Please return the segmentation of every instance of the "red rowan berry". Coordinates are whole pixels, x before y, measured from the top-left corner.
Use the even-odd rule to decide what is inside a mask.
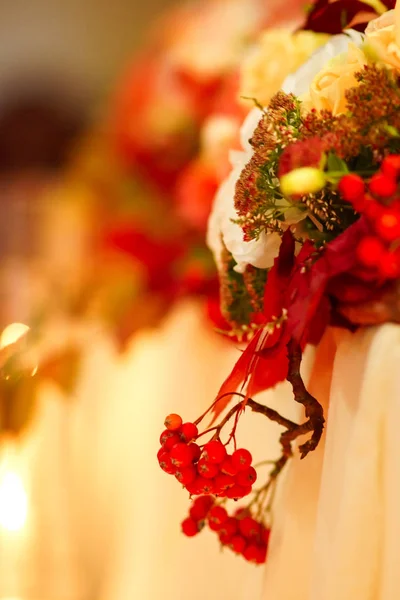
[[[227,454],[225,446],[218,440],[212,440],[205,445],[203,451],[203,458],[209,462],[218,464],[222,462],[225,458]]]
[[[251,485],[248,485],[244,486],[240,486],[242,489],[242,497],[248,496],[252,491],[252,487]]]
[[[381,170],[388,178],[396,179],[400,173],[400,155],[388,155],[383,161],[381,165]]]
[[[179,467],[175,474],[176,479],[183,485],[186,486],[191,484],[196,479],[197,475],[196,469],[192,466],[187,466],[189,467]]]
[[[235,478],[236,482],[241,486],[246,488],[249,484],[251,486],[257,479],[257,474],[256,470],[252,467],[248,467],[248,468],[244,470],[239,472]]]
[[[382,238],[387,241],[394,241],[400,237],[400,213],[392,209],[385,209],[382,213],[378,218],[375,224],[376,230],[381,237]]]
[[[174,431],[178,430],[182,424],[182,418],[177,414],[172,413],[168,415],[165,419],[164,424],[167,429],[167,430]]]
[[[169,433],[173,434],[168,437],[164,436],[165,441],[163,444],[163,449],[169,451],[175,445],[180,442],[180,438],[178,434],[173,432],[169,432]]]
[[[239,521],[239,531],[244,537],[248,539],[255,538],[260,535],[261,531],[261,525],[254,518],[250,517],[246,517]]]
[[[234,499],[236,500],[244,497],[250,493],[251,493],[251,486],[249,486],[245,488],[237,484],[236,484],[225,492],[226,496],[226,497],[230,499]]]
[[[246,540],[240,535],[234,535],[231,540],[229,544],[231,548],[234,552],[238,554],[242,554],[246,546]]]
[[[384,209],[383,205],[369,195],[366,195],[366,201],[364,206],[363,213],[370,221],[374,222],[380,216]]]
[[[189,422],[182,424],[180,428],[180,434],[181,440],[187,443],[198,437],[198,430],[197,426],[193,423]]]
[[[225,492],[229,489],[233,487],[235,484],[235,479],[231,476],[223,474],[220,474],[216,476],[215,481],[215,487],[216,493],[221,494],[219,493]]]
[[[160,444],[163,445],[165,444],[168,439],[175,435],[174,432],[170,431],[167,429],[165,430],[164,430],[160,436]]]
[[[261,564],[265,563],[267,555],[267,546],[265,545],[259,545],[257,549],[257,553],[255,561],[257,564]]]
[[[228,517],[222,524],[219,530],[219,537],[222,543],[225,544],[229,543],[233,536],[238,533],[237,522],[233,517]]]
[[[200,520],[205,519],[209,511],[214,504],[214,499],[210,496],[200,496],[195,499],[190,509],[189,513],[192,518],[196,520]]]
[[[341,194],[345,200],[354,205],[360,203],[364,196],[365,188],[365,184],[362,178],[355,174],[350,174],[343,176],[338,185],[338,189]]]
[[[252,460],[252,456],[250,452],[246,449],[237,449],[232,455],[232,463],[239,471],[247,469],[251,464]]]
[[[184,443],[177,443],[171,448],[170,453],[171,460],[173,464],[177,467],[182,467],[189,466],[192,461],[192,453],[188,446]]]
[[[197,462],[199,459],[201,455],[201,450],[197,443],[191,442],[188,446],[190,450],[192,453],[192,462]]]
[[[360,242],[356,250],[358,259],[361,263],[367,267],[374,267],[378,266],[382,258],[385,253],[385,247],[379,238],[371,236],[365,236]]]
[[[236,467],[233,465],[232,461],[232,457],[228,455],[222,462],[220,465],[220,469],[221,473],[223,473],[227,475],[234,476],[236,475],[238,471]]]
[[[202,527],[202,525],[198,522],[189,517],[188,516],[181,524],[182,531],[187,537],[192,537],[198,534]]]
[[[222,525],[228,518],[228,514],[225,508],[221,506],[215,506],[211,508],[208,514],[208,523],[210,528],[214,531],[219,530]]]
[[[176,472],[176,468],[172,463],[170,456],[168,452],[163,450],[163,452],[162,453],[158,455],[158,459],[159,463],[160,466],[163,471],[169,474],[173,474]]]
[[[211,479],[215,477],[219,472],[219,470],[218,465],[211,463],[207,461],[203,458],[202,458],[198,461],[197,465],[197,469],[199,474],[204,477],[207,478]]]
[[[369,185],[369,189],[372,194],[379,197],[384,198],[388,198],[392,196],[396,193],[397,189],[397,184],[395,180],[382,173],[378,172],[371,179]]]
[[[189,492],[190,496],[196,496],[200,494],[202,492],[197,488],[196,483],[196,478],[194,481],[189,484],[188,484],[185,486],[187,491]]]
[[[243,556],[247,561],[257,563],[259,559],[260,555],[259,549],[257,545],[253,544],[251,544],[245,548],[243,552]]]
[[[208,479],[203,477],[199,475],[192,484],[199,490],[199,493],[206,494],[213,494],[215,489],[215,485],[213,479]]]

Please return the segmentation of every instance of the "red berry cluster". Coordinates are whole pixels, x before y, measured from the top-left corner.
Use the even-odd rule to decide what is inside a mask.
[[[157,455],[160,466],[166,473],[175,475],[178,481],[188,490],[191,495],[211,494],[232,499],[239,499],[251,493],[253,485],[258,477],[256,471],[252,466],[252,455],[247,449],[237,449],[230,456],[220,440],[216,439],[210,441],[201,447],[194,441],[198,435],[197,426],[193,423],[183,423],[179,415],[172,414],[166,418],[165,423],[167,429],[162,433],[160,438],[161,448]]]
[[[194,500],[189,511],[189,515],[181,524],[183,533],[190,537],[194,536],[206,526],[217,534],[222,546],[230,548],[234,552],[244,557],[247,561],[259,564],[264,563],[266,559],[270,530],[262,523],[252,517],[249,508],[238,508],[231,517],[224,507],[215,503],[215,499],[209,496],[200,496]]]
[[[400,155],[389,155],[382,162],[380,169],[370,180],[367,191],[364,180],[356,174],[344,175],[339,184],[339,190],[345,200],[352,204],[355,210],[366,217],[371,227],[371,233],[362,239],[357,249],[357,253],[360,264],[369,269],[373,269],[379,277],[386,279],[393,279],[400,276],[400,194],[398,186],[400,174]]]

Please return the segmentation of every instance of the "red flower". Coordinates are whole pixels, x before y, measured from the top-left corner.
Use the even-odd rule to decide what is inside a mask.
[[[357,30],[364,31],[368,21],[376,17],[377,13],[374,10],[368,3],[357,0],[318,0],[308,14],[306,22],[303,26],[302,29],[331,34],[340,34],[342,31],[350,26]],[[395,0],[383,0],[383,4],[389,9],[395,8]]]
[[[175,194],[178,207],[178,212],[185,222],[197,230],[204,231],[206,230],[208,218],[211,211],[213,201],[218,188],[219,182],[214,171],[211,167],[200,160],[195,160],[186,167],[179,178],[175,190]]]
[[[185,255],[185,248],[184,244],[177,241],[157,239],[147,234],[140,230],[135,225],[125,224],[107,232],[105,236],[104,243],[105,247],[114,250],[125,253],[140,264],[141,267],[145,269],[147,282],[148,286],[153,289],[161,289],[164,287],[168,287],[172,284],[173,276],[172,272],[175,262]]]

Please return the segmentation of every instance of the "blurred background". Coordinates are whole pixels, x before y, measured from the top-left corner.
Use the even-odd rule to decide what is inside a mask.
[[[187,512],[188,498],[160,471],[155,458],[165,415],[172,410],[186,411],[189,420],[206,408],[231,362],[233,349],[213,329],[226,326],[219,312],[216,273],[204,242],[206,221],[218,180],[207,162],[194,163],[180,183],[177,174],[199,155],[201,124],[217,109],[220,96],[232,87],[232,66],[243,47],[263,24],[261,1],[216,0],[175,6],[172,0],[68,0],[1,1],[0,6],[0,482],[0,598],[18,600],[153,600],[165,598],[219,598],[222,585],[225,594],[246,594],[261,581],[250,564],[237,568],[234,556],[219,557],[218,544],[206,535],[195,548],[180,533],[179,523]],[[222,121],[223,148],[232,141],[232,122]],[[185,199],[199,180],[202,192],[190,209]],[[217,47],[230,49],[216,62],[217,51],[204,42],[212,38]],[[198,566],[208,554],[208,578],[201,577]],[[235,105],[231,112],[236,124],[243,111]],[[218,177],[227,169],[223,159]],[[196,390],[196,380],[205,384]]]
[[[69,2],[44,0],[38,0],[28,3],[22,1],[1,3],[0,41],[1,55],[0,73],[2,101],[22,88],[34,90],[42,85],[80,103],[79,107],[84,113],[97,107],[108,94],[117,74],[145,38],[149,26],[163,9],[173,4],[173,0],[149,0],[145,3],[123,0],[110,3],[105,0],[80,2],[75,0]]]

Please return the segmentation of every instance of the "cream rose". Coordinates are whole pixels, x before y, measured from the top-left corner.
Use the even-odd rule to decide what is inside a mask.
[[[349,43],[348,52],[331,59],[318,75],[314,79],[311,84],[309,91],[302,99],[303,103],[303,109],[307,111],[313,109],[320,110],[330,110],[334,114],[342,113],[346,111],[346,102],[345,93],[348,89],[357,85],[357,81],[355,77],[355,73],[359,72],[367,62],[366,57],[362,50],[352,43]]]
[[[326,42],[329,36],[308,31],[302,31],[294,33],[289,29],[276,29],[264,33],[256,47],[251,50],[241,69],[241,83],[240,96],[250,98],[255,98],[261,105],[266,106],[274,94],[279,91],[286,77],[298,69],[312,54],[318,48]]]
[[[400,10],[400,3],[395,10],[389,11],[378,18],[370,22],[367,27],[365,33],[367,42],[385,64],[395,69],[400,70],[400,38],[398,13]]]

